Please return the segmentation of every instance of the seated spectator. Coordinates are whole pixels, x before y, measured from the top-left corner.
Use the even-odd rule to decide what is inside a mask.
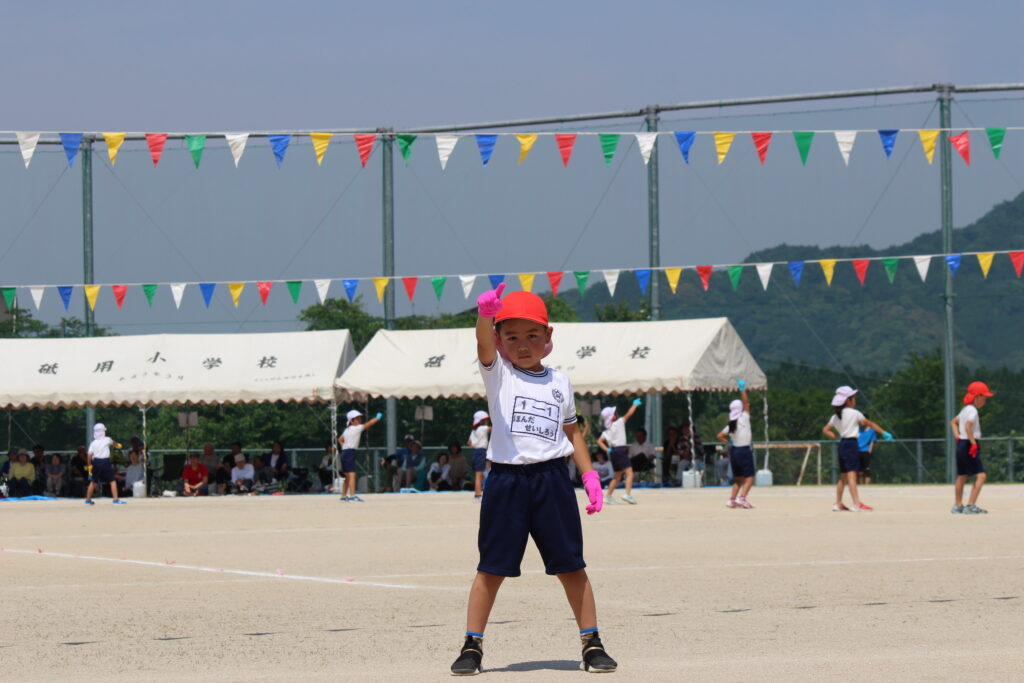
[[[422,445],[418,440],[413,440],[410,444],[409,449],[409,453],[405,455],[400,466],[401,470],[399,474],[399,488],[410,488],[416,483],[418,476],[418,470],[423,462],[423,457],[421,453]]]
[[[63,493],[67,469],[64,464],[60,455],[55,454],[51,456],[51,462],[45,467],[45,494],[55,497],[59,497]]]
[[[323,449],[325,451],[317,471],[322,491],[329,493],[333,492],[333,487],[335,472],[340,473],[340,462],[335,451],[332,443],[328,442]]]
[[[452,488],[449,476],[450,472],[449,457],[447,453],[442,452],[436,456],[435,463],[431,464],[427,477],[430,489],[434,491],[446,491]]]
[[[273,469],[265,462],[262,456],[255,456],[253,462],[252,466],[254,473],[254,483],[253,490],[259,492],[271,492],[278,488]]]
[[[635,430],[635,442],[629,446],[629,455],[632,466],[635,472],[640,473],[640,478],[645,478],[645,473],[653,471],[657,453],[653,444],[647,440],[647,430],[641,427]]]
[[[48,463],[43,445],[37,444],[32,448],[33,453],[29,461],[33,464],[35,470],[36,478],[33,484],[33,494],[40,495],[44,493],[46,485],[46,477],[45,470]]]
[[[190,453],[188,464],[183,468],[182,477],[183,482],[182,495],[191,497],[204,495],[208,494],[209,469],[200,462],[200,455],[196,453]]]
[[[74,497],[84,497],[89,478],[86,472],[87,458],[87,448],[83,445],[79,445],[76,450],[76,454],[72,456],[69,463],[70,485],[70,494]]]
[[[215,451],[213,444],[208,442],[203,445],[203,451],[200,457],[200,463],[206,467],[208,471],[216,469],[219,463]]]
[[[265,464],[273,470],[273,478],[280,482],[287,482],[289,473],[289,465],[288,458],[284,451],[282,443],[278,440],[273,442],[271,448],[271,452],[268,457],[264,460]]]
[[[218,495],[225,495],[231,482],[232,471],[234,464],[234,459],[232,455],[226,455],[218,466],[215,472],[215,478],[216,490]]]
[[[594,469],[598,474],[601,485],[604,487],[614,478],[614,469],[605,451],[598,449],[596,455],[596,460],[592,463]]]
[[[666,485],[672,481],[672,473],[677,469],[680,460],[679,437],[678,429],[670,426],[666,432],[666,437],[663,443],[662,457],[661,462],[661,482]]]
[[[29,460],[28,452],[24,449],[19,449],[17,456],[17,460],[11,467],[8,480],[9,486],[9,495],[12,497],[24,497],[33,495],[33,486],[36,478],[35,467]]]
[[[411,452],[411,444],[415,440],[413,434],[406,434],[403,440],[404,446],[397,448],[395,453],[389,454],[379,462],[385,471],[384,482],[381,488],[381,492],[397,492],[401,486],[399,473],[402,468],[406,458]]]
[[[11,466],[17,461],[17,449],[11,448],[7,455],[7,459],[0,467],[0,477],[9,478]]]
[[[129,453],[129,463],[124,472],[124,495],[132,496],[135,482],[144,481],[145,473],[142,461],[142,453],[140,448],[132,447]]]
[[[235,464],[231,471],[231,492],[239,495],[252,492],[254,484],[255,472],[253,465],[248,463],[244,454],[239,453],[234,456]]]
[[[457,442],[452,441],[449,445],[448,450],[449,480],[452,490],[463,490],[468,482],[470,471],[469,463],[461,452],[461,445]]]

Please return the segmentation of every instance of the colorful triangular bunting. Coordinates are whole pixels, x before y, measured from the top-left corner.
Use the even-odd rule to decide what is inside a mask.
[[[31,287],[30,292],[35,308],[37,311],[40,309],[43,296],[45,292],[45,287]],[[1018,270],[1018,277],[1019,275],[1019,268]],[[1023,256],[1024,252],[1021,252]]]
[[[939,132],[938,130],[919,130],[918,132],[924,153],[929,164],[933,164],[934,153]]]
[[[862,287],[865,283],[865,279],[867,270],[870,264],[870,259],[855,259],[851,261],[858,280]]]
[[[952,145],[960,155],[968,167],[970,164],[970,142],[969,131],[965,131],[957,135],[950,135],[949,139]]]
[[[244,153],[249,135],[248,133],[225,133],[224,136],[228,144],[236,169]]]
[[[535,279],[535,273],[519,273],[518,278],[522,290],[529,292],[532,291],[532,287]]]
[[[931,261],[931,256],[914,256],[914,260],[917,271],[922,282],[925,282]]]
[[[620,273],[620,269],[613,269],[611,270],[603,270],[601,271],[603,275],[611,297],[614,297],[614,295]]]
[[[287,281],[286,284],[291,298],[294,304],[298,304],[299,298],[303,283],[301,280],[295,280],[293,281]]]
[[[959,254],[952,254],[950,255],[946,255],[945,259],[948,266],[953,276],[955,276],[960,265],[963,257]]]
[[[329,292],[329,288],[331,283],[331,279],[315,279],[314,284],[320,304],[324,304]]]
[[[604,160],[606,167],[610,166],[619,142],[621,135],[612,133],[599,133],[598,136],[601,147]]]
[[[649,285],[651,274],[651,269],[638,269],[634,271],[635,275],[642,294],[646,294]]]
[[[794,140],[803,166],[806,164],[815,133],[812,131],[793,131]]]
[[[795,288],[799,286],[804,266],[804,261],[793,261],[788,263],[789,268],[794,282]]]
[[[648,164],[657,141],[657,132],[642,132],[634,134],[645,166]]]
[[[63,303],[65,310],[68,310],[73,290],[73,286],[58,286],[57,289]]]
[[[1022,273],[1022,268],[1024,268],[1024,251],[1015,251],[1009,253],[1010,258],[1014,269],[1018,278],[1020,278]]]
[[[437,299],[439,301],[441,300],[443,292],[447,279],[445,276],[435,276],[431,278],[431,283]]]
[[[491,287],[491,289],[496,289],[505,279],[505,275],[501,274],[493,274],[488,276]]]
[[[475,284],[477,277],[476,275],[460,275],[459,277],[462,290],[464,294],[464,298],[468,299]]]
[[[400,153],[406,166],[408,164],[411,153],[412,146],[418,136],[414,134],[400,134],[396,136]]]
[[[556,134],[554,135],[562,162],[564,167],[568,166],[575,144],[577,136],[574,132],[569,134]]]
[[[703,286],[705,292],[709,290],[710,276],[713,271],[713,266],[709,265],[703,265],[701,266],[697,266],[696,270]]]
[[[204,134],[196,134],[194,135],[186,135],[185,138],[186,145],[193,160],[195,168],[199,168],[202,156],[205,148],[207,136]]]
[[[574,275],[577,285],[578,290],[581,296],[585,292],[590,273],[587,269],[582,271],[574,271]]]
[[[257,286],[262,306],[265,306],[270,292],[273,286],[273,281],[257,281]]]
[[[718,160],[718,164],[722,164],[724,161],[728,153],[736,133],[715,131],[714,138]]]
[[[384,293],[390,279],[386,277],[377,277],[372,279],[376,292],[378,302],[382,301]]]
[[[100,288],[100,285],[84,285],[83,287],[90,309],[94,311]]]
[[[376,134],[355,134],[353,137],[356,143],[358,153],[362,168],[365,168],[373,149],[377,136]]]
[[[487,166],[492,155],[497,139],[497,135],[493,134],[476,134],[475,137],[483,167]]]
[[[155,294],[157,290],[157,284],[143,284],[142,289],[147,301],[147,305],[151,308]]]
[[[170,287],[172,295],[176,308],[180,310],[180,306],[187,283],[172,283]]]
[[[322,162],[330,142],[334,133],[324,132],[315,132],[309,134],[314,151],[316,161],[318,166],[322,165]]]
[[[517,134],[516,138],[520,146],[520,152],[518,162],[520,165],[525,160],[538,138],[538,134]]]
[[[40,137],[40,133],[34,132],[17,132],[16,135],[20,150],[22,155],[25,168],[29,167]]]
[[[67,158],[69,167],[73,166],[73,162],[80,148],[83,135],[82,133],[60,133],[59,135]]]
[[[896,273],[899,263],[899,258],[887,258],[883,260],[883,264],[889,283],[893,284]]]
[[[822,270],[828,287],[830,286],[834,275],[834,270],[836,263],[836,259],[823,259],[818,261]]]
[[[676,293],[682,270],[682,267],[672,267],[670,268],[665,268],[664,272],[668,281],[670,289],[673,294]]]
[[[756,269],[764,291],[766,291],[768,287],[774,263],[767,263],[765,264],[757,264]]]
[[[230,294],[235,308],[238,308],[240,296],[245,286],[246,282],[230,282],[228,285]]]
[[[978,253],[976,256],[984,278],[986,279],[992,264],[994,253],[990,252],[985,253]]]
[[[851,152],[857,135],[857,131],[834,131],[834,136],[845,166],[848,165]]]
[[[461,136],[457,135],[443,134],[437,134],[435,138],[439,159],[442,170],[445,170],[448,161],[455,147]]]
[[[275,160],[278,168],[281,168],[292,136],[289,134],[274,134],[266,136],[274,154]]]
[[[411,277],[405,277],[401,278],[405,291],[410,302],[413,301],[415,292],[419,279],[418,277],[413,276]]]
[[[765,164],[767,152],[772,138],[773,132],[752,132],[751,135],[761,165]]]
[[[741,279],[743,270],[743,265],[734,265],[728,267],[727,271],[733,291],[737,289]]]
[[[693,131],[677,131],[673,133],[678,146],[685,163],[689,163],[689,152],[695,140],[696,133]]]
[[[547,275],[552,294],[552,295],[557,297],[561,282],[564,275],[564,271],[548,271]]]
[[[123,304],[128,287],[125,285],[113,285],[111,289],[114,295],[116,305],[119,311],[123,308]]]
[[[883,129],[878,131],[885,155],[887,159],[891,157],[899,130],[897,129]]]
[[[166,133],[146,133],[145,137],[151,156],[154,167],[157,167],[168,136]]]
[[[209,308],[212,297],[216,287],[216,283],[199,283],[199,285],[204,302],[205,307]]]
[[[999,159],[1006,132],[1006,128],[993,127],[995,128],[986,128],[986,134],[995,159]]]

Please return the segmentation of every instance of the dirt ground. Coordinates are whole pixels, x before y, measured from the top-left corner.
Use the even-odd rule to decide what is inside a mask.
[[[375,681],[450,680],[447,672],[462,638],[467,591],[475,565],[476,507],[469,494],[367,495],[365,503],[343,503],[333,496],[137,500],[115,507],[106,498],[90,509],[79,500],[0,503],[0,605],[0,678],[8,680],[332,680]],[[621,665],[613,680],[645,681],[846,680],[1021,680],[1024,670],[1024,486],[989,486],[979,502],[992,513],[984,516],[952,516],[950,487],[869,487],[864,497],[875,513],[832,513],[830,488],[755,488],[750,511],[725,509],[722,489],[637,491],[638,506],[616,505],[584,521],[588,569],[595,587],[603,641]],[[544,575],[537,550],[530,544],[522,577],[505,582],[485,639],[485,679],[530,681],[580,679],[577,630],[556,579]]]

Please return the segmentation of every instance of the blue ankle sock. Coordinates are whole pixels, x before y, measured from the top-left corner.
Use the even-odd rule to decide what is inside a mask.
[[[595,633],[599,630],[598,629],[595,625],[595,627],[580,630],[580,635],[583,636],[590,634]]]
[[[467,631],[466,634],[467,636],[477,638],[483,638],[485,634],[481,633],[471,632]]]

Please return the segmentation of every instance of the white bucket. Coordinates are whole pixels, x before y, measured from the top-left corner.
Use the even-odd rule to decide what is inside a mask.
[[[756,472],[755,479],[755,486],[773,486],[773,473],[767,469],[763,469]]]
[[[137,481],[133,483],[132,490],[132,494],[134,498],[141,498],[146,496],[146,487],[144,481]]]
[[[334,493],[341,493],[344,483],[344,477],[337,477],[334,481]]]
[[[682,488],[700,488],[702,485],[702,473],[692,469],[682,473]]]

